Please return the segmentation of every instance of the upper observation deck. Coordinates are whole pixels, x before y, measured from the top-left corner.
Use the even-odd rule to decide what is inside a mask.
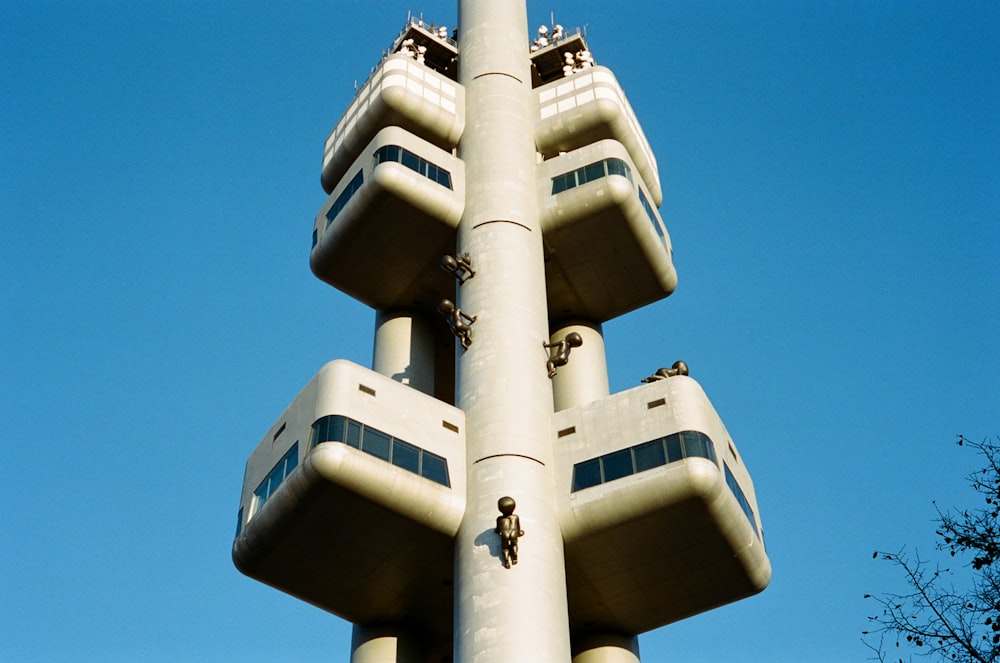
[[[581,34],[577,32],[568,36],[552,40],[531,54],[533,69],[533,82],[538,101],[539,115],[535,130],[535,140],[538,151],[547,158],[605,138],[611,138],[621,143],[627,148],[655,206],[662,205],[662,193],[656,160],[632,108],[618,81],[610,70],[596,64]]]
[[[549,316],[553,320],[579,318],[603,322],[665,297],[673,292],[677,283],[669,235],[641,179],[634,175],[636,168],[627,149],[617,141],[605,139],[539,163],[538,191],[541,227],[544,239]]]
[[[320,182],[327,193],[331,192],[364,147],[380,129],[391,125],[400,126],[449,152],[457,146],[465,125],[465,91],[455,80],[457,65],[457,48],[453,38],[439,32],[432,33],[430,27],[412,18],[407,26],[394,42],[393,46],[358,92],[326,140]]]
[[[464,165],[457,157],[400,127],[390,126],[378,132],[360,152],[320,210],[315,219],[310,263],[313,273],[322,280],[376,309],[404,308],[434,311],[443,296],[453,292],[454,278],[437,267],[442,255],[454,252],[456,231],[464,209],[465,193]]]

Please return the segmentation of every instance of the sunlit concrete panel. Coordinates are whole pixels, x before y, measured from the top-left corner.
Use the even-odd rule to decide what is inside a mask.
[[[399,623],[440,642],[450,639],[454,541],[465,507],[464,415],[460,410],[343,359],[326,364],[274,423],[248,461],[240,512],[240,530],[232,546],[235,565],[244,573],[357,624]],[[315,422],[349,421],[341,436],[324,430],[320,437]],[[275,473],[290,450],[298,448],[297,461],[289,471]],[[437,464],[429,478],[421,474],[423,461],[431,458]],[[440,471],[440,460],[445,461],[444,483]],[[330,436],[345,439],[319,441]]]
[[[603,140],[546,161],[539,165],[538,190],[546,257],[546,282],[550,316],[555,320],[577,318],[603,322],[668,296],[674,291],[677,281],[669,235],[641,180],[634,175],[635,168],[627,150],[617,141]],[[584,175],[588,166],[598,166],[605,161],[603,173]],[[561,190],[560,178],[570,176],[572,187]]]
[[[656,207],[662,204],[662,193],[656,160],[632,108],[613,73],[605,67],[596,66],[583,69],[568,77],[559,79],[536,89],[539,106],[539,115],[535,130],[535,139],[538,150],[546,157],[573,150],[598,140],[610,138],[624,144]]]
[[[387,127],[378,133],[358,157],[321,208],[315,220],[310,266],[317,277],[353,297],[379,310],[398,308],[435,309],[442,296],[454,291],[454,278],[438,268],[442,255],[454,252],[456,230],[464,209],[465,191],[464,167],[460,159],[399,127]]]
[[[607,397],[554,415],[557,485],[562,496],[561,523],[566,549],[571,629],[582,634],[595,629],[638,634],[756,593],[765,588],[771,577],[753,484],[730,436],[698,383],[686,376],[676,376]],[[575,474],[600,457],[602,477],[612,478],[580,489]],[[651,461],[650,450],[657,440],[664,443],[663,458]],[[621,470],[622,457],[633,469]]]
[[[464,90],[457,82],[404,54],[396,53],[386,58],[363,85],[328,137],[325,144],[321,180],[324,190],[329,194],[344,175],[365,146],[381,128],[392,125],[399,126],[448,151],[457,146],[465,124],[465,105]]]

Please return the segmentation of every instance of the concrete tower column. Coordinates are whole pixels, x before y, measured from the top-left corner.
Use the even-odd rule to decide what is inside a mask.
[[[575,333],[580,334],[584,344],[571,350],[569,363],[558,368],[557,374],[552,380],[555,411],[559,411],[587,403],[608,396],[610,392],[602,327],[599,323],[574,322],[563,324],[553,332],[549,343],[555,343],[564,339],[568,334]]]
[[[379,628],[354,625],[352,632],[351,656],[350,663],[425,663],[425,658],[413,639],[396,629],[387,627]]]
[[[430,322],[418,314],[409,312],[397,311],[385,312],[379,310],[376,314],[373,357],[373,370],[377,372],[429,395],[434,395],[435,356],[434,339],[434,332]]]
[[[459,287],[458,305],[466,315],[474,316],[471,345],[458,358],[457,404],[466,414],[468,488],[465,515],[456,540],[455,655],[456,663],[508,663],[512,661],[568,663],[571,659],[562,536],[556,514],[552,473],[552,390],[546,369],[548,328],[542,243],[536,197],[536,155],[533,130],[537,109],[531,85],[525,0],[459,0],[459,80],[465,87],[467,118],[459,155],[465,163],[467,194],[464,214],[458,230],[458,251],[470,255],[477,274]],[[517,564],[505,569],[496,528],[499,497],[513,496],[522,531]]]
[[[637,637],[613,634],[603,634],[599,635],[592,635],[579,643],[574,642],[574,655],[571,663],[640,663],[638,641]]]

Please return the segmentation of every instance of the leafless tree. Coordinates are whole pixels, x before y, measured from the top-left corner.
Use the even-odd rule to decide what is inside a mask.
[[[967,510],[950,509],[943,512],[937,505],[936,531],[938,551],[948,554],[954,563],[967,566],[971,578],[965,587],[955,588],[953,572],[904,549],[894,552],[876,551],[872,557],[893,563],[902,573],[907,587],[905,592],[865,595],[879,606],[880,613],[869,617],[869,629],[863,632],[863,643],[873,651],[872,661],[904,660],[888,652],[907,652],[947,661],[990,663],[1000,662],[1000,439],[975,442],[959,435],[957,445],[973,448],[982,458],[984,467],[968,476],[969,485],[985,503]]]

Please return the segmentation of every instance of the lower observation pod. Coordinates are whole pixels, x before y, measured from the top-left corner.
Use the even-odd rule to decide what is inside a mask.
[[[571,630],[581,635],[595,629],[636,635],[764,590],[771,577],[752,481],[725,428],[700,386],[688,376],[674,376],[555,414],[558,487],[565,496],[560,509],[566,554]]]
[[[454,539],[463,515],[465,490],[464,415],[460,410],[343,359],[325,365],[286,409],[249,458],[242,493],[237,536],[233,545],[233,560],[240,571],[361,626],[392,623],[419,633],[428,647],[451,646]]]

